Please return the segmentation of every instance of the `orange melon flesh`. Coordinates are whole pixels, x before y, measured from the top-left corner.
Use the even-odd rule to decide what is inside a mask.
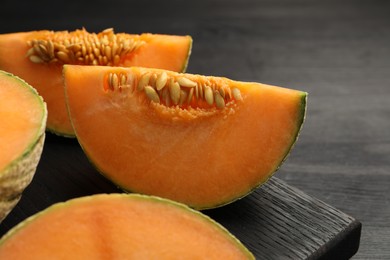
[[[206,216],[182,205],[163,199],[138,195],[125,195],[112,194],[108,195],[96,195],[71,200],[67,202],[57,204],[32,217],[20,224],[3,237],[0,241],[0,259],[69,259],[73,260],[80,259],[254,259],[253,255],[234,237],[224,228]]]
[[[155,195],[178,201],[199,209],[217,207],[233,201],[246,195],[269,178],[276,171],[290,151],[297,138],[304,119],[306,108],[306,93],[299,91],[256,83],[248,83],[233,81],[225,78],[205,77],[198,75],[182,74],[166,71],[169,77],[177,77],[184,75],[195,82],[212,81],[216,84],[239,89],[243,100],[234,100],[221,109],[209,107],[202,101],[185,106],[168,106],[151,102],[144,93],[135,90],[140,78],[145,72],[161,74],[162,70],[139,68],[125,68],[64,66],[65,87],[69,112],[78,140],[90,160],[103,175],[125,190]],[[107,76],[111,73],[127,75],[129,84],[116,91],[107,90]]]
[[[20,79],[14,78],[11,74],[0,71],[0,118],[1,122],[0,133],[0,173],[2,172],[20,157],[27,152],[38,140],[43,131],[46,115],[43,101],[32,88],[28,87]]]
[[[49,113],[47,124],[47,129],[59,135],[72,137],[74,134],[66,109],[62,77],[62,63],[55,62],[51,63],[42,63],[38,64],[31,62],[26,54],[30,47],[28,41],[43,39],[44,40],[52,39],[56,37],[70,37],[89,33],[84,30],[79,30],[71,32],[56,32],[43,30],[45,31],[36,31],[4,34],[0,35],[0,69],[8,71],[26,80],[30,85],[34,86],[46,101]],[[143,45],[134,51],[122,57],[117,66],[136,66],[153,67],[177,71],[185,71],[191,50],[192,40],[190,36],[161,35],[155,34],[148,34],[136,35],[121,33],[120,35],[128,39],[135,39],[144,41]],[[75,64],[81,64],[81,62],[75,62]]]

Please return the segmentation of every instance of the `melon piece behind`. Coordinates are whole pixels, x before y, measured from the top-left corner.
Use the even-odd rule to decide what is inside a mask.
[[[22,80],[4,71],[0,71],[0,174],[0,221],[2,221],[19,200],[22,193],[26,186],[31,182],[41,155],[45,134],[44,132],[46,123],[47,114],[46,105],[43,100],[32,87]]]
[[[192,41],[191,36],[184,36],[153,34],[147,33],[138,35],[122,33],[115,33],[111,28],[96,34],[83,29],[72,31],[50,31],[46,30],[14,33],[0,34],[0,68],[22,78],[36,88],[47,104],[48,112],[47,130],[63,136],[74,137],[74,133],[66,109],[63,86],[62,73],[62,64],[95,65],[128,66],[141,66],[167,69],[180,72],[186,69],[191,51]]]
[[[161,198],[132,194],[100,194],[71,200],[64,203],[56,204],[24,221],[7,233],[0,241],[0,259],[65,259],[73,260],[82,259],[205,259],[254,259],[253,255],[232,235],[223,227],[208,217],[181,204]]]

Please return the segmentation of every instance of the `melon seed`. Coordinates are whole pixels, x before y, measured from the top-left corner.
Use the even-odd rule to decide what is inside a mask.
[[[180,106],[183,105],[183,104],[187,98],[187,92],[183,90],[180,90],[180,97],[179,104]]]
[[[199,99],[199,90],[198,83],[195,87],[195,98],[198,99]]]
[[[43,63],[44,61],[39,57],[34,55],[30,55],[32,56],[29,56],[30,61],[32,61],[34,63]]]
[[[171,105],[171,101],[169,92],[168,88],[164,88],[162,91],[161,97],[162,95],[163,103],[164,101],[166,106],[170,106]]]
[[[119,55],[115,55],[114,58],[114,65],[118,65],[120,61],[120,59]]]
[[[127,81],[127,76],[124,74],[120,74],[120,85],[126,85]]]
[[[225,92],[224,88],[221,87],[219,90],[220,95],[224,98],[225,98]]]
[[[60,52],[57,52],[57,56],[61,61],[65,63],[69,63],[70,61],[68,54],[62,51],[58,51]]]
[[[111,80],[112,88],[114,89],[118,88],[119,84],[119,80],[117,74],[113,73],[110,75],[112,75]]]
[[[157,86],[156,85],[157,74],[156,76],[156,74],[151,74],[149,81],[149,85],[153,87]]]
[[[154,88],[150,86],[145,86],[145,88],[144,88],[146,96],[153,102],[158,103],[160,103],[160,99],[159,96]]]
[[[162,72],[164,73],[161,73],[158,77],[156,81],[156,88],[158,91],[162,89],[163,89],[166,84],[168,78],[166,72]]]
[[[237,88],[233,88],[232,91],[233,97],[237,100],[242,100],[242,96],[240,90]]]
[[[52,60],[54,57],[54,46],[53,42],[49,40],[48,42],[47,40],[47,50],[50,57]]]
[[[146,73],[142,75],[138,83],[137,89],[138,91],[142,91],[146,85],[148,85],[151,74],[150,73]]]
[[[217,90],[215,93],[215,103],[217,108],[221,108],[220,109],[225,107],[225,102],[223,98]]]
[[[173,81],[173,79],[171,79],[169,85],[169,89],[170,97],[174,105],[177,105],[179,103],[181,90],[180,87],[180,85],[176,82]]]
[[[187,102],[189,105],[191,101],[193,96],[194,90],[194,88],[191,88],[188,95]]]
[[[105,57],[107,57],[107,60],[111,60],[111,56],[112,58],[111,53],[112,55],[111,51],[111,47],[109,46],[105,46],[104,53],[105,53]]]
[[[203,87],[205,88],[204,95],[206,101],[208,105],[212,105],[214,101],[214,98],[211,88],[208,86]]]
[[[194,87],[198,84],[197,83],[191,80],[184,77],[180,77],[177,79],[177,83],[178,82],[180,86],[185,87]]]
[[[202,84],[199,84],[198,86],[198,90],[200,99],[203,99],[204,95],[203,92],[203,88]]]

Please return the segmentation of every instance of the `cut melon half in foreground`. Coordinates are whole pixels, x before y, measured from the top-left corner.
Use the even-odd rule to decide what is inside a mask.
[[[94,65],[125,66],[138,66],[159,68],[182,72],[186,69],[191,51],[192,41],[191,36],[184,36],[153,34],[146,33],[140,35],[121,33],[115,33],[111,28],[98,33],[90,33],[84,29],[73,31],[36,31],[4,34],[0,34],[0,69],[10,72],[22,78],[36,88],[47,104],[48,113],[47,129],[59,135],[73,137],[74,133],[67,112],[63,90],[62,69],[63,64]]]
[[[43,100],[34,89],[25,82],[9,73],[0,70],[0,166],[0,223],[18,202],[22,193],[33,177],[42,152],[45,134],[45,129],[47,113],[46,106]]]
[[[263,183],[276,171],[289,153],[298,136],[305,117],[307,93],[299,91],[256,83],[247,83],[230,80],[226,78],[176,73],[169,71],[135,67],[129,68],[73,66],[64,66],[65,90],[70,117],[79,142],[90,160],[102,174],[124,190],[160,196],[181,202],[198,209],[211,208],[226,204],[244,196]]]
[[[245,246],[223,227],[208,217],[197,211],[193,210],[182,204],[156,197],[134,194],[101,194],[80,198],[56,204],[22,222],[6,234],[0,241],[0,259],[7,259],[108,259],[255,259]]]

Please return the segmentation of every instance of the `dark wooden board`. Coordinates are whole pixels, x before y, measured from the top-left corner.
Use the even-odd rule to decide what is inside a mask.
[[[276,178],[272,179],[248,196],[231,204],[219,208],[203,211],[208,215],[223,225],[247,246],[255,255],[259,259],[337,259],[348,259],[356,253],[359,247],[361,223],[352,217],[308,195]],[[75,139],[63,138],[48,134],[46,139],[42,157],[35,176],[31,184],[26,190],[20,202],[0,226],[0,236],[19,222],[56,202],[61,202],[72,198],[99,193],[107,193],[122,192],[104,178],[92,167]]]

